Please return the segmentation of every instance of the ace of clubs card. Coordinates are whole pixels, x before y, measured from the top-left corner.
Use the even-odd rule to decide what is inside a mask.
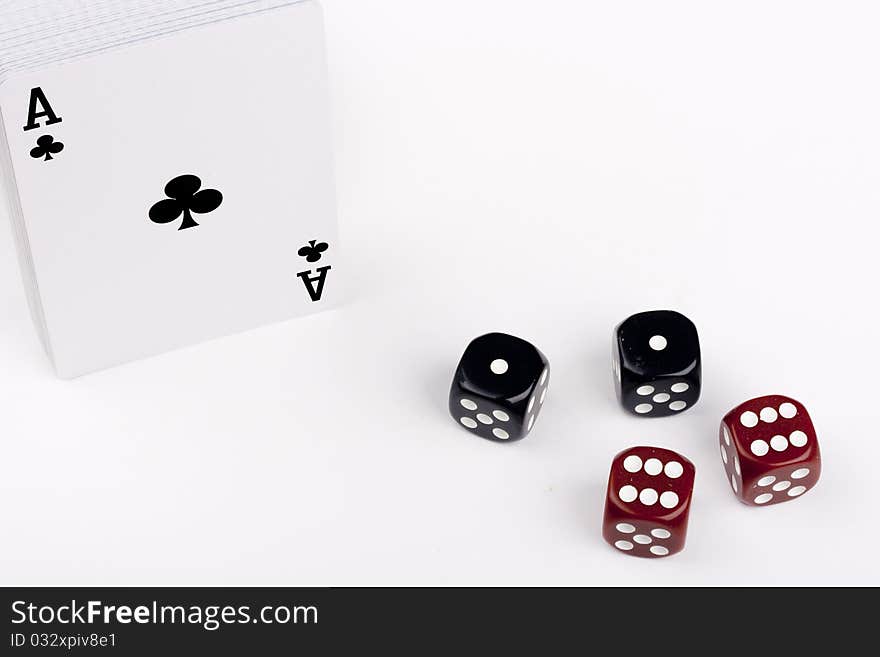
[[[322,310],[339,300],[336,211],[322,17],[317,3],[305,2],[116,49],[8,80],[0,90],[0,105],[45,322],[50,352],[60,376],[73,376],[199,341]]]

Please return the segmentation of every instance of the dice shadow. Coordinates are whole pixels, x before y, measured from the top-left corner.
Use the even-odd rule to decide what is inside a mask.
[[[426,368],[428,373],[421,380],[421,390],[423,394],[423,401],[434,411],[440,414],[445,420],[449,421],[449,395],[454,373],[447,365],[439,362],[433,363]]]
[[[573,502],[575,506],[575,517],[578,523],[579,533],[584,533],[591,538],[593,542],[597,541],[604,544],[604,540],[602,536],[602,525],[605,507],[604,503],[608,483],[601,480],[592,480],[576,486]],[[593,504],[593,500],[601,500],[601,503]]]
[[[615,388],[616,382],[614,378],[609,348],[603,351],[596,349],[590,351],[578,362],[584,362],[586,365],[588,393],[596,399],[601,399],[604,404],[611,404],[610,408],[617,410],[619,406],[617,395]]]

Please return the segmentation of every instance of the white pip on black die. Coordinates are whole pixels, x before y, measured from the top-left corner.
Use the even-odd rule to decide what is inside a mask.
[[[451,415],[460,426],[483,438],[501,442],[510,442],[522,439],[531,431],[545,401],[550,378],[548,360],[537,348],[525,340],[502,333],[490,333],[474,339],[467,347],[456,370],[450,391],[449,406]]]
[[[613,368],[618,399],[626,411],[641,417],[660,417],[678,414],[694,405],[700,397],[701,385],[701,362],[699,338],[695,325],[686,316],[674,311],[663,310],[644,312],[631,316],[615,328],[613,344]]]

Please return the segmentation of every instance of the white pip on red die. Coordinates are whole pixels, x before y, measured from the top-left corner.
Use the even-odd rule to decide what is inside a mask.
[[[654,558],[667,556],[681,551],[685,546],[696,467],[687,459],[674,451],[661,448],[641,446],[628,449],[614,456],[609,479],[603,523],[603,536],[609,544],[621,551],[635,556]]]
[[[744,504],[755,506],[766,506],[796,499],[817,484],[821,471],[821,458],[815,430],[809,414],[803,404],[789,397],[778,395],[769,395],[750,400],[736,407],[723,418],[719,434],[721,456],[727,478],[734,493]]]

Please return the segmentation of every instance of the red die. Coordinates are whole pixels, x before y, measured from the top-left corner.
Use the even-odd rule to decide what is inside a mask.
[[[765,506],[795,499],[814,486],[819,479],[821,468],[820,452],[814,427],[806,408],[799,402],[786,396],[768,395],[745,402],[728,413],[722,420],[720,431],[720,450],[727,477],[734,492],[743,503],[756,506]]]
[[[640,557],[661,557],[677,553],[684,548],[696,468],[689,460],[671,450],[652,447],[634,447],[617,454],[613,460],[609,478],[603,527],[603,535],[606,541],[618,549]]]

